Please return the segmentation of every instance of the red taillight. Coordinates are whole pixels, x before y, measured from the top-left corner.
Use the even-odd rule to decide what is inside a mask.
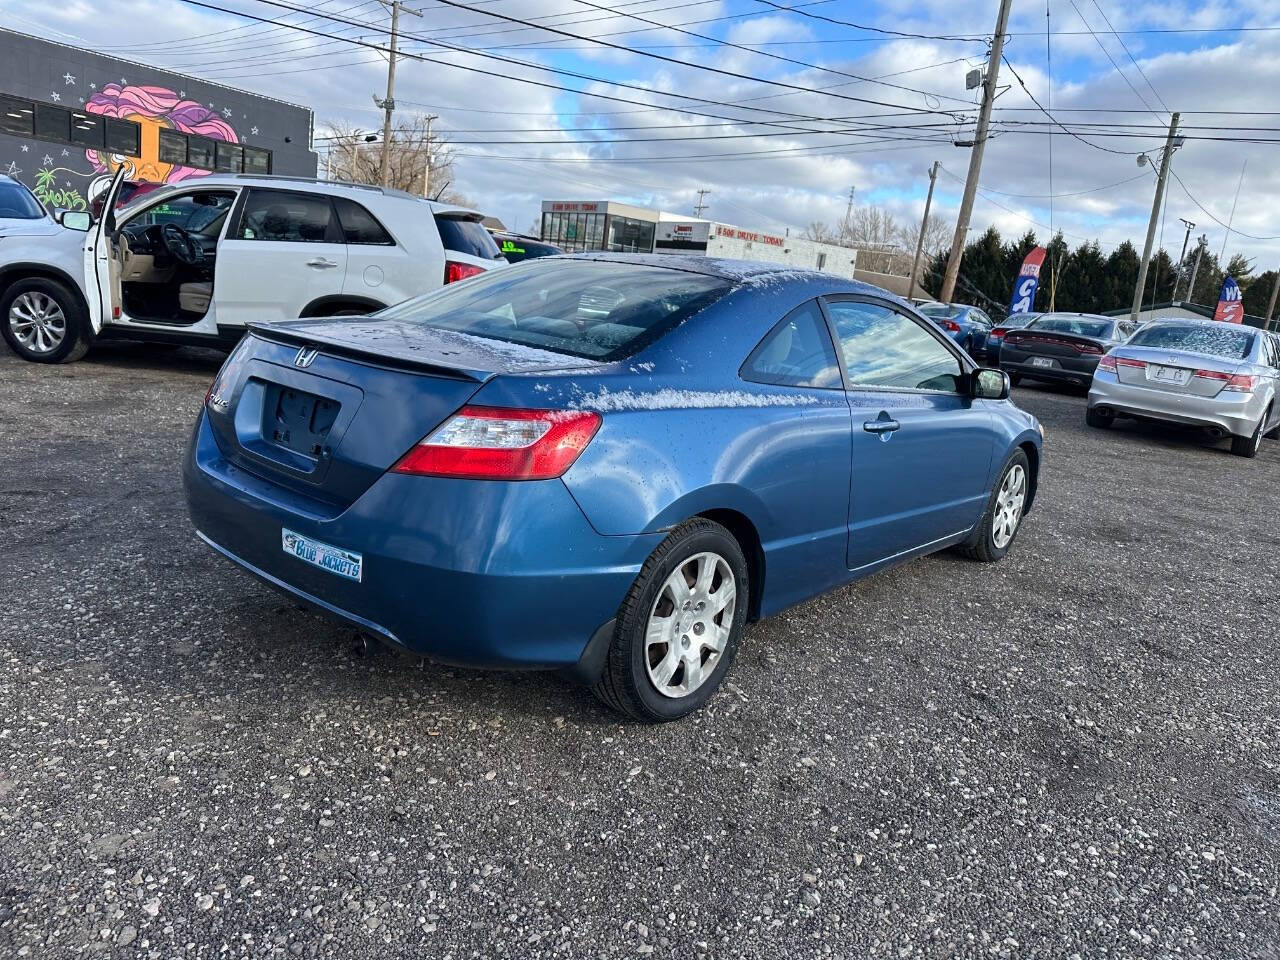
[[[444,284],[448,284],[458,281],[486,272],[484,267],[455,261],[446,261],[445,266]]]
[[[1122,366],[1139,369],[1145,369],[1147,365],[1145,361],[1126,357],[1115,357],[1115,362],[1118,366]]]
[[[960,332],[961,328],[959,324],[952,320],[946,319],[942,324],[945,330],[951,333],[956,333]]]
[[[1095,344],[1082,342],[1073,344],[1078,353],[1086,355],[1100,355],[1104,354],[1104,350],[1099,346]]]
[[[999,340],[1003,338],[1007,332],[1006,328],[996,327],[998,328],[993,328],[988,337],[989,341]]]
[[[1099,370],[1113,373],[1117,373],[1117,360],[1114,356],[1108,355],[1104,355],[1099,361],[1097,368]]]
[[[476,479],[509,480],[549,479],[561,476],[576,460],[594,436],[601,423],[601,416],[596,412],[502,408],[467,405],[413,448],[391,469],[399,473]]]
[[[1225,372],[1210,370],[1196,370],[1193,375],[1198,378],[1225,382],[1229,382],[1232,378],[1232,375]]]
[[[1258,377],[1250,375],[1243,375],[1237,374],[1231,376],[1227,383],[1222,389],[1223,391],[1246,392],[1251,392],[1257,388]]]

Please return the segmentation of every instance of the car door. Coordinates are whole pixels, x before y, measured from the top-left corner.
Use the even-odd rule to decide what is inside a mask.
[[[110,318],[118,317],[121,307],[120,284],[120,263],[115,244],[116,220],[115,204],[127,169],[122,166],[117,171],[103,197],[103,214],[91,228],[85,239],[84,254],[85,289],[90,324],[94,333],[98,333]]]
[[[308,306],[342,294],[347,266],[347,248],[332,204],[327,194],[254,187],[249,190],[240,212],[218,248],[215,270],[214,295],[220,325],[245,326],[248,322],[297,319]]]
[[[996,440],[989,402],[970,398],[967,373],[974,367],[946,339],[917,319],[886,302],[859,296],[825,297],[824,306],[840,353],[853,422],[847,565],[856,572],[940,543],[971,528],[980,518],[985,505]]]

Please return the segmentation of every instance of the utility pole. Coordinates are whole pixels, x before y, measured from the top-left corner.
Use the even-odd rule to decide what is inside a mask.
[[[1173,152],[1179,115],[1176,111],[1172,114],[1165,147],[1163,153],[1141,262],[1131,310],[1131,321],[1136,323],[1141,310],[1146,280],[1160,214],[1170,164]]]
[[[930,169],[929,176],[929,184],[921,227],[916,246],[910,278],[908,300],[912,299],[915,295],[919,267],[924,242],[930,216],[932,199],[939,166],[939,162],[935,161]]]
[[[374,103],[384,111],[383,138],[380,169],[380,184],[388,187],[390,178],[390,160],[392,117],[395,107],[394,93],[399,31],[399,15],[401,11],[421,17],[422,12],[408,8],[401,0],[380,0],[391,9],[391,26],[388,56],[388,73],[385,99],[380,99],[374,96]]]
[[[1177,291],[1183,275],[1185,272],[1185,260],[1189,237],[1191,231],[1194,227],[1195,223],[1184,218],[1179,218],[1180,222],[1184,224],[1185,228],[1184,241],[1178,264],[1178,269],[1175,279],[1174,288],[1170,299],[1175,302],[1177,301]]]
[[[1277,270],[1276,278],[1273,284],[1268,304],[1265,320],[1265,330],[1271,331],[1273,315],[1275,310],[1278,295],[1280,295],[1280,270]]]
[[[431,128],[433,121],[439,119],[438,115],[427,115],[425,119],[426,121],[426,145],[423,186],[423,197],[429,197],[430,183],[432,163],[432,139]]]
[[[698,200],[695,206],[694,213],[695,216],[701,218],[703,212],[709,205],[704,202],[705,196],[710,195],[711,191],[707,189],[698,189]]]
[[[955,233],[939,298],[944,303],[951,303],[958,276],[977,190],[996,90],[1005,34],[1008,24],[1012,0],[1002,0],[991,46],[983,90],[983,96]]]
[[[1202,256],[1204,251],[1207,247],[1207,235],[1202,235],[1198,240],[1197,251],[1191,274],[1190,281],[1187,291],[1186,296],[1187,301],[1194,303],[1194,288]]]
[[[851,220],[852,208],[856,190],[856,185],[851,185],[849,191],[845,220],[846,224]]]

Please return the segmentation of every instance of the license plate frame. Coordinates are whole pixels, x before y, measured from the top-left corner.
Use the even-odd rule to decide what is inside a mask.
[[[1191,371],[1183,368],[1154,364],[1149,364],[1148,369],[1148,379],[1154,382],[1178,386],[1185,386],[1191,380]]]
[[[319,541],[282,527],[282,548],[283,552],[313,566],[339,577],[359,583],[363,583],[363,559],[362,554]]]
[[[1056,361],[1049,358],[1036,356],[1031,358],[1031,365],[1040,368],[1051,368],[1057,366]]]

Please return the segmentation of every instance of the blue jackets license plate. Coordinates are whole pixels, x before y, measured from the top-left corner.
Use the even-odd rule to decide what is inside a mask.
[[[308,538],[282,527],[282,547],[284,552],[339,576],[358,582],[362,581],[362,556],[363,555]]]

